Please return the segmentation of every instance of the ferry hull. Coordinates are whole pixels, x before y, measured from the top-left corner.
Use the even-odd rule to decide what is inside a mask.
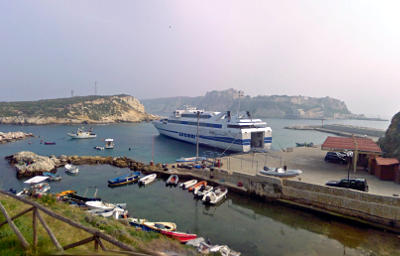
[[[238,133],[234,134],[229,132],[219,131],[215,129],[209,130],[199,129],[199,144],[217,148],[230,151],[241,152],[248,152],[253,149],[262,149],[267,150],[271,148],[272,139],[271,132],[264,132],[264,136],[263,147],[258,147],[256,148],[251,146],[251,133]],[[197,132],[196,127],[183,127],[179,125],[173,124],[165,124],[156,120],[153,124],[160,134],[179,140],[194,144],[196,144],[196,134]]]

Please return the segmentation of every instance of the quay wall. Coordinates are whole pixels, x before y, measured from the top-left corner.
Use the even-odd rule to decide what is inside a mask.
[[[247,175],[247,174],[232,172],[234,173],[229,173],[223,170],[215,170],[212,174],[214,179],[216,179],[222,183],[228,183],[237,185],[239,181],[242,183],[248,194],[251,194],[269,199],[276,199],[281,197],[282,193],[282,180],[278,178],[272,177],[266,177]]]
[[[307,205],[316,207],[341,214],[359,218],[364,220],[369,221],[398,229],[400,229],[400,198],[370,194],[366,192],[350,190],[342,188],[329,187],[292,180],[282,180],[282,196],[281,198]]]
[[[326,186],[308,183],[290,179],[283,179],[261,175],[251,175],[235,172],[230,172],[220,169],[216,169],[204,178],[217,184],[224,185],[235,191],[269,200],[279,200],[287,202],[291,202],[304,207],[323,212],[338,214],[344,217],[352,217],[369,223],[387,227],[397,232],[400,232],[400,198],[373,194],[366,192]],[[239,181],[243,186],[242,190],[235,189]]]

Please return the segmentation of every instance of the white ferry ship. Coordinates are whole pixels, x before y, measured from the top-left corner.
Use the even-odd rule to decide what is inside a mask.
[[[272,142],[272,130],[266,123],[259,119],[253,119],[248,112],[244,113],[242,112],[237,115],[233,116],[231,111],[223,112],[210,112],[191,108],[184,110],[176,110],[169,118],[153,121],[153,125],[157,128],[160,134],[165,135],[180,140],[196,144],[196,135],[199,134],[199,144],[205,145],[231,151],[246,152],[253,150],[269,150]]]

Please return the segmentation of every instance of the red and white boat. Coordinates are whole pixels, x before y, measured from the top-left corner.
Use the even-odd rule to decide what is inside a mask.
[[[179,240],[181,243],[185,243],[189,241],[197,238],[197,235],[195,234],[190,234],[182,232],[174,231],[165,231],[161,230],[160,232],[165,235],[171,238]]]

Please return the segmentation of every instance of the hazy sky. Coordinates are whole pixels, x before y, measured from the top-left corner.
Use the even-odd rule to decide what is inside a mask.
[[[139,98],[165,97],[178,95],[199,96],[207,91],[231,88],[242,89],[249,95],[280,94],[335,97],[345,101],[352,112],[389,116],[400,110],[400,1],[304,0],[267,0],[257,1],[247,0],[153,1],[149,0],[135,1],[94,1],[72,0],[64,1],[0,0],[0,101],[39,99],[70,96],[71,90],[77,95],[94,94],[94,81],[98,81],[98,94],[128,93]]]

